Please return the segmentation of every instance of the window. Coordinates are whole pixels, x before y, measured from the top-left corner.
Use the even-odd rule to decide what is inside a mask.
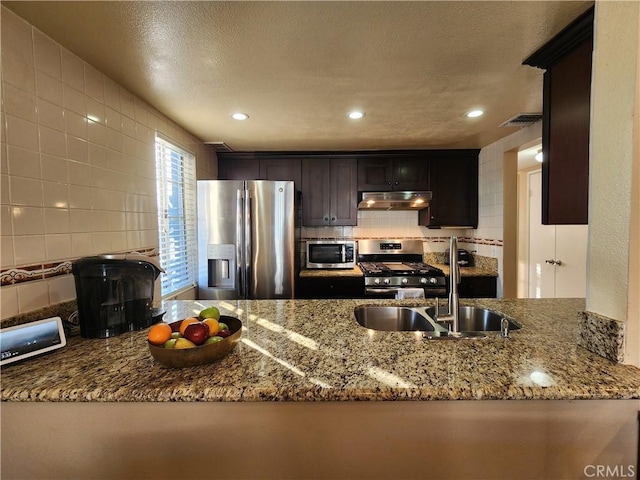
[[[160,265],[166,270],[161,276],[161,289],[163,298],[195,285],[196,281],[197,256],[196,235],[196,193],[195,156],[159,137],[156,137],[156,169]]]

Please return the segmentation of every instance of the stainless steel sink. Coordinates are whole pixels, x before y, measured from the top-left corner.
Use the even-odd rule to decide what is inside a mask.
[[[437,326],[415,308],[388,306],[359,306],[354,309],[354,314],[357,322],[363,327],[383,331],[434,331]]]
[[[503,318],[506,318],[509,330],[516,330],[521,327],[513,320],[498,312],[479,307],[467,306],[459,306],[459,323],[461,332],[488,332],[501,331],[501,323]],[[432,319],[436,319],[435,314],[435,307],[429,307],[424,310]],[[440,315],[445,315],[448,309],[440,307]]]
[[[459,306],[460,333],[449,332],[449,324],[436,322],[435,307],[374,306],[368,305],[360,305],[353,310],[357,322],[363,327],[383,331],[425,331],[424,338],[433,339],[485,338],[493,332],[502,332],[502,323],[503,317],[508,323],[508,331],[520,329],[520,324],[498,312],[479,307]],[[444,316],[446,312],[446,307],[440,307],[440,315]]]

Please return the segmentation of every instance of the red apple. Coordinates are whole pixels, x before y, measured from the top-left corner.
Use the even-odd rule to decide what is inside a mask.
[[[209,336],[209,327],[205,323],[199,322],[195,322],[188,325],[184,331],[184,337],[190,340],[196,345],[200,345],[204,343]]]
[[[215,335],[218,336],[225,338],[231,335],[231,331],[227,329],[228,330],[221,330]]]

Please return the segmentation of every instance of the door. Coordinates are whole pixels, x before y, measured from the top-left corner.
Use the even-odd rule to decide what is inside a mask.
[[[197,181],[198,245],[198,299],[233,299],[242,298],[240,284],[243,277],[241,270],[240,230],[242,213],[242,205],[241,201],[244,185],[244,181],[223,180]]]
[[[287,181],[248,181],[245,202],[245,237],[251,240],[245,243],[247,290],[247,298],[261,299],[293,298],[295,269],[294,264],[295,245],[294,240],[294,183]]]
[[[542,174],[539,170],[529,174],[529,259],[528,268],[529,298],[582,298],[586,296],[586,263],[588,227],[584,225],[542,225]]]

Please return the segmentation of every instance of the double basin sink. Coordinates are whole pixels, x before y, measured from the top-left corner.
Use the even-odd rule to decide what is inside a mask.
[[[507,336],[511,330],[516,330],[521,327],[513,320],[498,312],[479,307],[459,306],[459,318],[460,332],[450,332],[450,325],[446,323],[437,321],[436,306],[426,307],[382,306],[360,305],[353,310],[357,323],[364,327],[375,330],[388,331],[414,331],[423,332],[423,337],[427,339],[486,338],[496,333]],[[443,317],[447,312],[441,308],[438,313]]]

